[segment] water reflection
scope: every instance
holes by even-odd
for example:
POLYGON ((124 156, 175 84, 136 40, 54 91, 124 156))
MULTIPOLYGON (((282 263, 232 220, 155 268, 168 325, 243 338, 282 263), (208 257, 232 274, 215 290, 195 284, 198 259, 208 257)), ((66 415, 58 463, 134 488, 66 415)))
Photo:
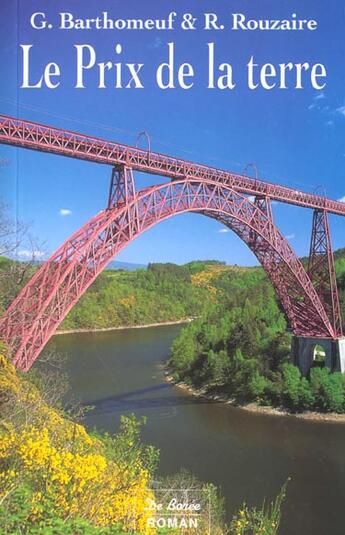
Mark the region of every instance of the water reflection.
POLYGON ((173 386, 166 383, 159 385, 138 389, 119 395, 110 396, 85 403, 85 405, 92 407, 92 415, 97 416, 108 413, 118 413, 123 414, 127 412, 134 412, 138 410, 143 410, 147 409, 151 411, 157 409, 176 407, 176 405, 185 405, 205 403, 209 404, 217 402, 211 402, 205 399, 198 399, 193 396, 177 395, 174 391, 173 395, 167 395, 168 391, 175 390, 173 386))

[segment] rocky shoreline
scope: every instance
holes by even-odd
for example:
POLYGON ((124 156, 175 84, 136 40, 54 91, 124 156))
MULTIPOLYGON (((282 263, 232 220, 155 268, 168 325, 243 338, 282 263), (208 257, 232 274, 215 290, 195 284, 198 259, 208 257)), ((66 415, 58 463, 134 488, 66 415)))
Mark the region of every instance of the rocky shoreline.
POLYGON ((111 331, 131 329, 139 329, 155 327, 184 324, 190 323, 194 318, 186 318, 181 320, 170 321, 140 325, 117 326, 104 328, 91 328, 79 329, 63 330, 55 332, 53 336, 63 335, 68 334, 81 333, 106 332, 111 331))
POLYGON ((234 400, 225 395, 207 392, 207 388, 199 388, 193 387, 181 381, 179 382, 174 380, 174 379, 169 371, 165 371, 165 380, 170 383, 194 396, 199 397, 226 404, 238 409, 254 413, 263 414, 271 416, 295 418, 318 422, 329 423, 336 423, 345 424, 345 414, 331 413, 323 413, 310 411, 306 411, 299 413, 295 413, 283 408, 268 406, 262 406, 253 402, 245 404, 239 404, 234 400))

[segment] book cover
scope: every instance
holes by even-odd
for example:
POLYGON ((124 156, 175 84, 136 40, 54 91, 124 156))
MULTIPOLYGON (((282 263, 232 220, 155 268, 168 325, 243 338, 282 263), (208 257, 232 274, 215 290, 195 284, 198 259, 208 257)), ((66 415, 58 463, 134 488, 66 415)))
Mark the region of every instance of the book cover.
POLYGON ((345 301, 344 194, 344 2, 216 0, 164 1, 1 0, 0 190, 0 534, 81 534, 343 535, 345 412, 345 343, 343 323, 345 301))

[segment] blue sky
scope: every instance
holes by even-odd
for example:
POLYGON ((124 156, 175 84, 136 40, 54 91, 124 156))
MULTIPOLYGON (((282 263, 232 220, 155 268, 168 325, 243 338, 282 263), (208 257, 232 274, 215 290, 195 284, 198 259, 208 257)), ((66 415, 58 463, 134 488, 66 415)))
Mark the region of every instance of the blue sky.
MULTIPOLYGON (((146 130, 151 136, 153 150, 239 172, 250 162, 255 162, 261 178, 308 191, 325 192, 336 200, 345 196, 345 42, 345 9, 342 1, 263 0, 259 3, 245 0, 191 0, 184 2, 169 0, 164 2, 129 0, 124 3, 116 0, 64 0, 50 2, 42 0, 2 0, 0 10, 0 65, 1 71, 0 112, 135 145, 138 131, 146 130), (315 19, 319 26, 315 32, 236 32, 226 28, 223 32, 189 31, 64 31, 56 29, 38 31, 30 27, 29 20, 32 13, 42 11, 55 25, 60 11, 69 11, 80 17, 96 17, 105 9, 111 18, 166 18, 170 11, 191 13, 200 20, 204 12, 215 12, 230 27, 231 14, 241 12, 248 18, 289 18, 295 12, 299 18, 315 19), (315 91, 308 82, 305 89, 248 90, 245 79, 246 65, 253 54, 258 63, 304 62, 325 64, 328 74, 324 91, 315 91), (98 89, 95 72, 87 76, 85 89, 75 89, 75 44, 91 44, 97 52, 97 61, 120 61, 113 51, 116 43, 123 46, 121 61, 145 63, 142 78, 145 89, 115 89, 111 84, 105 89, 98 89), (163 91, 156 86, 154 74, 156 67, 167 58, 167 43, 174 41, 177 63, 190 62, 195 67, 195 83, 191 90, 176 89, 163 91), (53 60, 61 66, 62 82, 57 89, 20 89, 22 62, 19 44, 32 44, 32 77, 36 81, 46 63, 53 60), (219 62, 227 61, 233 65, 237 86, 234 91, 207 90, 207 42, 214 42, 219 62)), ((30 233, 38 239, 40 249, 50 253, 93 215, 105 206, 111 169, 105 166, 0 145, 0 159, 8 164, 0 166, 2 194, 13 215, 30 225, 30 233)), ((128 262, 170 261, 181 263, 197 258, 214 258, 248 266, 256 262, 249 249, 231 232, 222 232, 219 224, 202 216, 189 214, 170 219, 144 234, 116 258, 128 262)), ((308 250, 312 212, 281 204, 274 204, 274 215, 280 230, 287 236, 298 254, 306 254, 308 250)), ((332 217, 331 224, 334 247, 345 246, 344 232, 345 224, 342 218, 332 217)), ((137 173, 137 189, 164 180, 137 173)), ((25 257, 25 245, 20 252, 25 257)))

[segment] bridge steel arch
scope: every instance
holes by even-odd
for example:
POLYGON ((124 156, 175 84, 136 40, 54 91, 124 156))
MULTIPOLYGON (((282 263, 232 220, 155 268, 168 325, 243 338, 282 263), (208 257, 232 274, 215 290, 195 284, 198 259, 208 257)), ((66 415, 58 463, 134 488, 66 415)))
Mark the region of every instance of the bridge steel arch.
POLYGON ((324 338, 335 338, 336 334, 322 302, 309 276, 288 242, 275 225, 271 216, 269 199, 257 198, 255 202, 225 184, 220 184, 210 180, 188 178, 150 187, 135 193, 133 187, 128 195, 127 179, 133 183, 131 170, 127 168, 124 173, 126 178, 122 194, 71 236, 42 266, 22 290, 0 320, 0 337, 11 347, 14 365, 25 371, 30 368, 51 336, 74 305, 114 256, 141 234, 158 223, 174 215, 190 212, 200 213, 218 220, 234 231, 251 249, 267 273, 284 308, 294 334, 298 336, 312 336, 324 338))

